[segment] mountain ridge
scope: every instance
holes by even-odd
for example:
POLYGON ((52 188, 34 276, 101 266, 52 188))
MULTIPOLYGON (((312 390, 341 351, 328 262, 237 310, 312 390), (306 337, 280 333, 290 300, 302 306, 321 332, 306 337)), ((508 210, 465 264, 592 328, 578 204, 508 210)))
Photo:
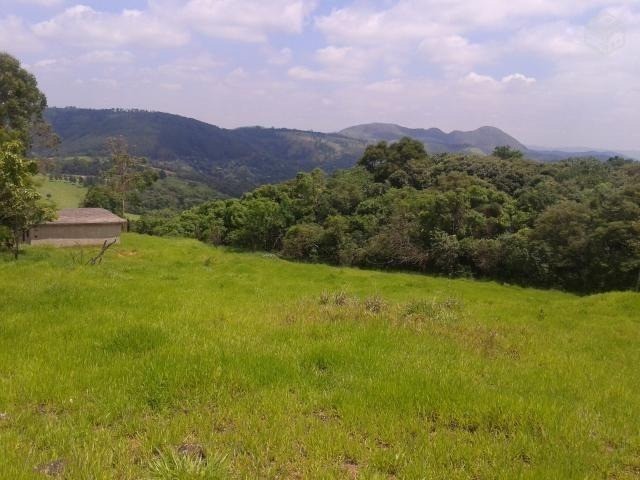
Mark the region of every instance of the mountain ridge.
POLYGON ((169 113, 134 110, 97 110, 68 107, 47 109, 44 116, 62 140, 54 155, 61 157, 85 156, 104 157, 108 155, 106 142, 109 137, 122 136, 126 138, 133 154, 146 157, 156 166, 179 172, 182 177, 203 180, 225 194, 238 195, 261 184, 282 181, 294 176, 300 171, 308 171, 319 166, 328 172, 353 166, 366 147, 366 142, 336 134, 329 134, 299 130, 256 127, 244 127, 236 129, 226 129, 197 120, 169 113))
POLYGON ((383 140, 388 141, 394 141, 405 136, 410 137, 423 142, 430 153, 437 153, 466 151, 474 153, 490 154, 496 146, 507 146, 523 151, 527 150, 526 146, 510 135, 495 126, 483 126, 471 131, 454 130, 448 133, 434 127, 426 129, 420 128, 409 128, 390 123, 370 123, 349 127, 338 132, 349 137, 371 142, 383 140))
MULTIPOLYGON (((551 161, 574 156, 569 152, 531 150, 515 138, 496 127, 484 126, 472 131, 454 130, 448 133, 438 128, 409 128, 389 123, 372 123, 353 126, 333 133, 327 133, 294 129, 252 126, 227 129, 198 120, 170 113, 139 110, 107 109, 102 110, 68 107, 46 109, 45 116, 61 139, 61 143, 53 155, 61 158, 76 157, 106 157, 108 153, 106 145, 108 137, 123 136, 128 140, 132 154, 146 157, 157 167, 173 171, 183 178, 203 182, 227 195, 237 196, 262 184, 279 182, 293 177, 299 172, 321 168, 328 173, 355 165, 368 145, 380 141, 394 142, 405 136, 423 142, 430 153, 450 152, 489 155, 495 147, 507 145, 522 151, 528 157, 536 160, 551 161)), ((612 153, 590 152, 596 158, 607 159, 612 153)))

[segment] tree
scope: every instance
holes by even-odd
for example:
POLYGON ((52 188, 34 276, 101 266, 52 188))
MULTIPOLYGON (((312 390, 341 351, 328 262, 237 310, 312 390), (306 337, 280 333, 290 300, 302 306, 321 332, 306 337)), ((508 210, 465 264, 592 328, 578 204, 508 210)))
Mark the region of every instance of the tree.
POLYGON ((252 198, 241 202, 237 202, 232 205, 235 230, 230 236, 231 243, 237 246, 270 251, 278 247, 289 223, 280 205, 275 201, 265 198, 252 198))
POLYGON ((286 258, 297 260, 308 259, 312 261, 317 261, 324 231, 321 225, 310 223, 305 224, 298 224, 288 229, 283 240, 282 255, 286 258))
POLYGON ((423 161, 428 159, 424 144, 420 142, 407 137, 405 137, 389 145, 385 142, 380 142, 376 145, 368 146, 358 164, 373 174, 376 181, 383 182, 396 173, 392 180, 396 185, 401 187, 410 182, 410 176, 408 172, 411 162, 416 161, 423 161))
POLYGON ((34 129, 42 129, 45 124, 42 118, 42 114, 47 105, 46 97, 38 88, 36 78, 21 67, 19 61, 8 54, 0 52, 0 144, 10 141, 18 141, 24 150, 28 149, 34 129))
POLYGON ((141 191, 147 188, 157 180, 157 173, 146 166, 146 159, 141 158, 130 155, 126 141, 122 136, 108 139, 108 146, 111 156, 112 167, 106 174, 106 179, 105 183, 115 194, 119 202, 120 215, 125 215, 128 197, 135 191, 141 191))
POLYGON ((509 146, 497 146, 494 150, 492 155, 496 157, 500 158, 504 160, 515 159, 519 159, 523 158, 523 153, 516 149, 514 149, 509 146))
POLYGON ((119 206, 119 200, 109 188, 103 185, 97 185, 91 187, 87 192, 82 203, 82 207, 89 208, 102 208, 114 212, 118 210, 119 206))
POLYGON ((10 230, 12 234, 12 245, 14 256, 17 260, 19 248, 23 233, 36 224, 53 219, 54 215, 53 209, 41 203, 40 196, 33 187, 32 178, 37 172, 37 166, 35 162, 27 160, 23 157, 24 146, 19 141, 11 141, 0 145, 0 224, 10 230))

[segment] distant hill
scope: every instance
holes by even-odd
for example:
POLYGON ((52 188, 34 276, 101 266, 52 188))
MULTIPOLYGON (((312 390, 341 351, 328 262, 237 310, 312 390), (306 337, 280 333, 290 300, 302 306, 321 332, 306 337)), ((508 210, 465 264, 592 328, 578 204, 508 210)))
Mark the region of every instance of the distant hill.
POLYGON ((329 134, 306 131, 253 127, 234 129, 225 129, 192 119, 166 113, 124 110, 96 110, 72 108, 49 108, 44 115, 62 140, 55 155, 62 157, 85 156, 106 156, 106 138, 122 135, 126 137, 132 153, 149 158, 154 165, 174 171, 182 177, 205 182, 227 195, 237 195, 261 184, 276 182, 291 178, 297 173, 319 167, 329 172, 353 166, 365 149, 365 142, 338 134, 329 134))
POLYGON ((437 128, 421 129, 406 128, 395 124, 371 123, 346 128, 338 133, 343 135, 371 143, 383 140, 391 142, 407 136, 423 142, 430 153, 457 152, 491 154, 497 146, 508 146, 521 151, 529 158, 541 161, 557 161, 571 157, 591 157, 604 160, 617 155, 633 157, 629 151, 625 154, 609 151, 571 151, 559 149, 541 149, 529 148, 510 135, 495 127, 485 126, 472 131, 453 131, 448 134, 437 128))
POLYGON ((457 131, 446 133, 437 128, 423 129, 412 129, 393 124, 374 123, 350 127, 339 132, 345 136, 366 141, 371 143, 382 140, 389 141, 396 141, 403 137, 409 137, 423 142, 429 152, 435 153, 448 152, 464 152, 490 154, 498 146, 507 146, 523 151, 527 150, 526 146, 498 128, 486 126, 469 132, 457 131))
POLYGON ((59 157, 106 157, 106 138, 121 135, 127 137, 132 153, 146 157, 156 166, 176 173, 179 178, 206 184, 224 195, 237 196, 261 184, 277 182, 291 178, 301 171, 309 171, 318 167, 328 172, 353 166, 369 144, 383 140, 392 142, 406 136, 423 142, 430 153, 455 152, 490 154, 495 147, 507 145, 524 152, 527 157, 544 161, 554 161, 573 156, 591 156, 601 159, 616 155, 612 152, 589 152, 541 151, 529 149, 516 139, 498 128, 487 126, 468 132, 458 131, 446 133, 437 128, 414 129, 392 124, 376 123, 354 126, 335 133, 254 127, 225 129, 196 120, 172 114, 133 110, 97 110, 73 108, 49 108, 44 115, 62 140, 55 154, 59 157))

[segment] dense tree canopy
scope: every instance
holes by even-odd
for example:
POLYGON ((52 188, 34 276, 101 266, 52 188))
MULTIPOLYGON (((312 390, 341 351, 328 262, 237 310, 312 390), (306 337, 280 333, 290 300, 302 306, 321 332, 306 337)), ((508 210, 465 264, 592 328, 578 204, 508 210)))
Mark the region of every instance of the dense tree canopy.
POLYGON ((0 237, 13 248, 14 255, 17 259, 22 234, 35 224, 52 218, 54 214, 51 208, 41 202, 40 196, 33 186, 32 178, 37 172, 37 163, 23 157, 28 149, 37 124, 41 121, 43 111, 46 106, 46 98, 38 88, 35 77, 22 68, 16 59, 7 54, 0 52, 0 237))
POLYGON ((29 146, 34 126, 41 121, 43 112, 47 105, 46 97, 39 89, 34 76, 22 68, 18 60, 8 54, 0 52, 0 143, 12 140, 18 140, 25 148, 29 146))
POLYGON ((17 141, 0 143, 0 227, 11 232, 11 246, 13 247, 14 257, 18 256, 19 246, 23 232, 43 221, 52 219, 54 215, 52 209, 40 202, 40 196, 32 186, 32 176, 38 171, 35 162, 23 158, 23 145, 17 141))
POLYGON ((136 225, 140 232, 165 235, 185 235, 220 244, 278 252, 293 259, 382 268, 399 268, 455 276, 467 276, 584 292, 635 288, 640 272, 640 164, 615 158, 606 163, 589 159, 574 159, 552 164, 535 163, 510 154, 507 158, 449 154, 427 155, 422 144, 406 138, 391 145, 383 142, 368 148, 357 167, 326 176, 319 169, 281 184, 261 187, 239 199, 209 202, 174 217, 147 215, 136 225))

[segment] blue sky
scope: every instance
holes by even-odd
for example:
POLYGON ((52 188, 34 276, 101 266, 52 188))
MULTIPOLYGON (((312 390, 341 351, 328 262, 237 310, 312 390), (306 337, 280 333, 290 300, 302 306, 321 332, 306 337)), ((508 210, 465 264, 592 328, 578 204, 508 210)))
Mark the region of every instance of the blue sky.
POLYGON ((484 125, 496 125, 531 146, 578 146, 640 150, 640 1, 636 0, 329 0, 117 0, 113 1, 35 0, 0 0, 0 48, 18 57, 37 77, 52 106, 143 108, 182 114, 225 127, 256 125, 335 131, 354 124, 378 121, 416 127, 469 130, 484 125))

